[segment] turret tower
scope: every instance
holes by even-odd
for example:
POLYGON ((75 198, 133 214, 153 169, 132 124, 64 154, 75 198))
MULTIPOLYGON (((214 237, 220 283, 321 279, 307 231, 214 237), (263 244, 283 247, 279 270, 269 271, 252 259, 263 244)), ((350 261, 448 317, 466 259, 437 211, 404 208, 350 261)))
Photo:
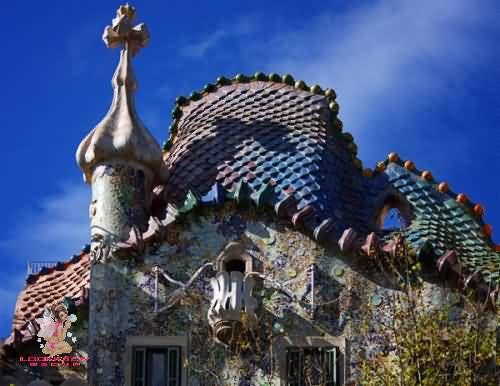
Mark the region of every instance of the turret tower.
POLYGON ((102 38, 109 48, 121 47, 120 59, 112 80, 114 91, 113 101, 107 114, 102 120, 81 142, 76 153, 77 161, 84 174, 84 180, 92 186, 92 200, 89 210, 94 259, 106 257, 113 243, 127 239, 131 230, 145 231, 148 224, 152 190, 155 184, 161 181, 163 176, 163 164, 160 146, 144 125, 136 113, 134 103, 134 93, 137 86, 132 67, 132 58, 149 41, 149 32, 144 24, 132 25, 136 10, 127 4, 119 8, 111 26, 106 27, 102 38))

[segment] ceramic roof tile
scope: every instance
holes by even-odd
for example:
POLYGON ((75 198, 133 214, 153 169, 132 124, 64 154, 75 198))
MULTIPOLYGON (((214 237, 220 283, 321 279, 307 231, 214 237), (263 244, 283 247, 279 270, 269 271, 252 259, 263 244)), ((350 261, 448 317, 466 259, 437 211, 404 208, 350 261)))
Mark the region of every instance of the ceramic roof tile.
POLYGON ((250 195, 256 192, 268 182, 274 181, 277 201, 285 198, 288 191, 298 200, 297 207, 298 211, 310 204, 319 217, 318 223, 333 216, 333 210, 343 207, 347 210, 342 217, 348 225, 356 222, 357 210, 363 208, 362 190, 350 190, 362 176, 359 170, 355 168, 345 140, 332 126, 336 116, 329 108, 329 99, 323 95, 315 95, 288 85, 257 81, 246 83, 237 83, 222 87, 197 101, 181 107, 183 115, 176 123, 175 140, 166 160, 170 175, 165 191, 165 200, 180 206, 189 190, 203 197, 215 183, 219 183, 232 192, 239 182, 249 180, 250 195), (252 174, 248 174, 250 163, 252 167, 252 174))
POLYGON ((291 83, 286 84, 252 80, 241 76, 243 83, 222 79, 210 93, 198 94, 197 99, 178 105, 183 115, 175 118, 165 158, 171 177, 163 189, 163 201, 179 206, 184 204, 189 191, 208 202, 221 201, 226 196, 239 200, 249 199, 273 205, 278 213, 298 214, 294 218, 313 217, 316 229, 334 230, 337 237, 348 228, 355 228, 358 235, 366 235, 370 232, 384 196, 395 193, 405 198, 411 208, 412 222, 405 231, 408 241, 416 248, 432 245, 437 254, 456 249, 463 265, 474 272, 479 271, 486 280, 497 280, 500 263, 500 254, 495 250, 480 217, 471 214, 471 205, 457 202, 460 198, 435 183, 430 172, 419 172, 414 166, 403 167, 401 161, 386 161, 365 175, 360 173, 354 161, 356 147, 350 134, 341 132, 341 122, 336 118, 337 104, 328 97, 297 88, 291 83), (318 224, 329 224, 322 228, 318 224))
POLYGON ((485 281, 495 285, 499 283, 498 278, 500 270, 500 254, 491 247, 491 242, 481 229, 481 220, 471 214, 469 207, 458 202, 447 194, 438 192, 434 183, 423 180, 416 174, 395 163, 390 163, 385 172, 388 177, 400 176, 389 183, 407 199, 413 210, 413 219, 409 227, 406 231, 408 241, 415 247, 419 246, 421 238, 428 238, 434 248, 435 253, 442 254, 447 250, 458 250, 460 263, 471 272, 479 272, 485 281), (405 184, 400 183, 404 180, 405 184), (408 189, 411 185, 412 189, 408 189))

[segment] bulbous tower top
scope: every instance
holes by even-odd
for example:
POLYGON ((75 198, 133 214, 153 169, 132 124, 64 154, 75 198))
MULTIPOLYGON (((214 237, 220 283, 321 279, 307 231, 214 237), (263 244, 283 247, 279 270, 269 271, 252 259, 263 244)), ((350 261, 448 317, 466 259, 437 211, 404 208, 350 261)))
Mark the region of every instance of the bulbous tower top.
POLYGON ((145 166, 152 171, 156 184, 164 180, 165 170, 160 146, 155 139, 144 125, 136 112, 133 94, 137 86, 132 67, 132 57, 136 55, 140 49, 146 45, 149 40, 149 33, 144 23, 133 26, 132 23, 135 17, 135 9, 127 4, 119 7, 111 25, 106 27, 103 34, 103 40, 108 48, 121 47, 120 59, 112 80, 114 91, 113 101, 107 114, 102 120, 83 140, 77 149, 76 158, 78 163, 84 174, 84 180, 90 184, 95 166, 103 161, 118 160, 134 161, 145 166))

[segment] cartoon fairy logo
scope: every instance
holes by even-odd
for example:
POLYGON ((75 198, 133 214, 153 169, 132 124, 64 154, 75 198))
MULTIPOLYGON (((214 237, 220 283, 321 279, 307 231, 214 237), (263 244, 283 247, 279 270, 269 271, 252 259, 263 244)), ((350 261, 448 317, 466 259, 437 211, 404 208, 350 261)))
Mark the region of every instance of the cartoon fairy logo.
POLYGON ((71 338, 72 343, 76 342, 76 338, 69 330, 71 326, 77 319, 76 315, 72 314, 68 315, 68 309, 69 305, 66 299, 62 302, 45 308, 42 318, 35 319, 41 327, 37 335, 43 353, 49 355, 50 357, 61 354, 70 353, 72 352, 72 348, 70 344, 65 341, 66 337, 71 338), (43 338, 45 343, 41 342, 43 338))

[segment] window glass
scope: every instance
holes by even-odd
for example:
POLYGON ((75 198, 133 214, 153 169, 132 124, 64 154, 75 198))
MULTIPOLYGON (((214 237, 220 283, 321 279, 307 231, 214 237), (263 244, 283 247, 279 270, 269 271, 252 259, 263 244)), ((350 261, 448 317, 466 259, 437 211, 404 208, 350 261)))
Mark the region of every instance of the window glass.
POLYGON ((170 347, 169 350, 169 381, 168 386, 180 386, 180 370, 181 366, 180 355, 180 348, 176 347, 170 347))
POLYGON ((167 346, 165 347, 133 347, 133 362, 132 366, 133 374, 133 386, 181 386, 181 348, 178 346, 167 346))
POLYGON ((164 386, 165 384, 166 370, 165 372, 166 356, 164 350, 151 350, 148 357, 148 371, 147 378, 149 378, 148 386, 164 386))
POLYGON ((145 372, 144 368, 145 362, 145 350, 142 348, 136 348, 134 351, 133 362, 134 360, 134 386, 145 386, 145 372))

